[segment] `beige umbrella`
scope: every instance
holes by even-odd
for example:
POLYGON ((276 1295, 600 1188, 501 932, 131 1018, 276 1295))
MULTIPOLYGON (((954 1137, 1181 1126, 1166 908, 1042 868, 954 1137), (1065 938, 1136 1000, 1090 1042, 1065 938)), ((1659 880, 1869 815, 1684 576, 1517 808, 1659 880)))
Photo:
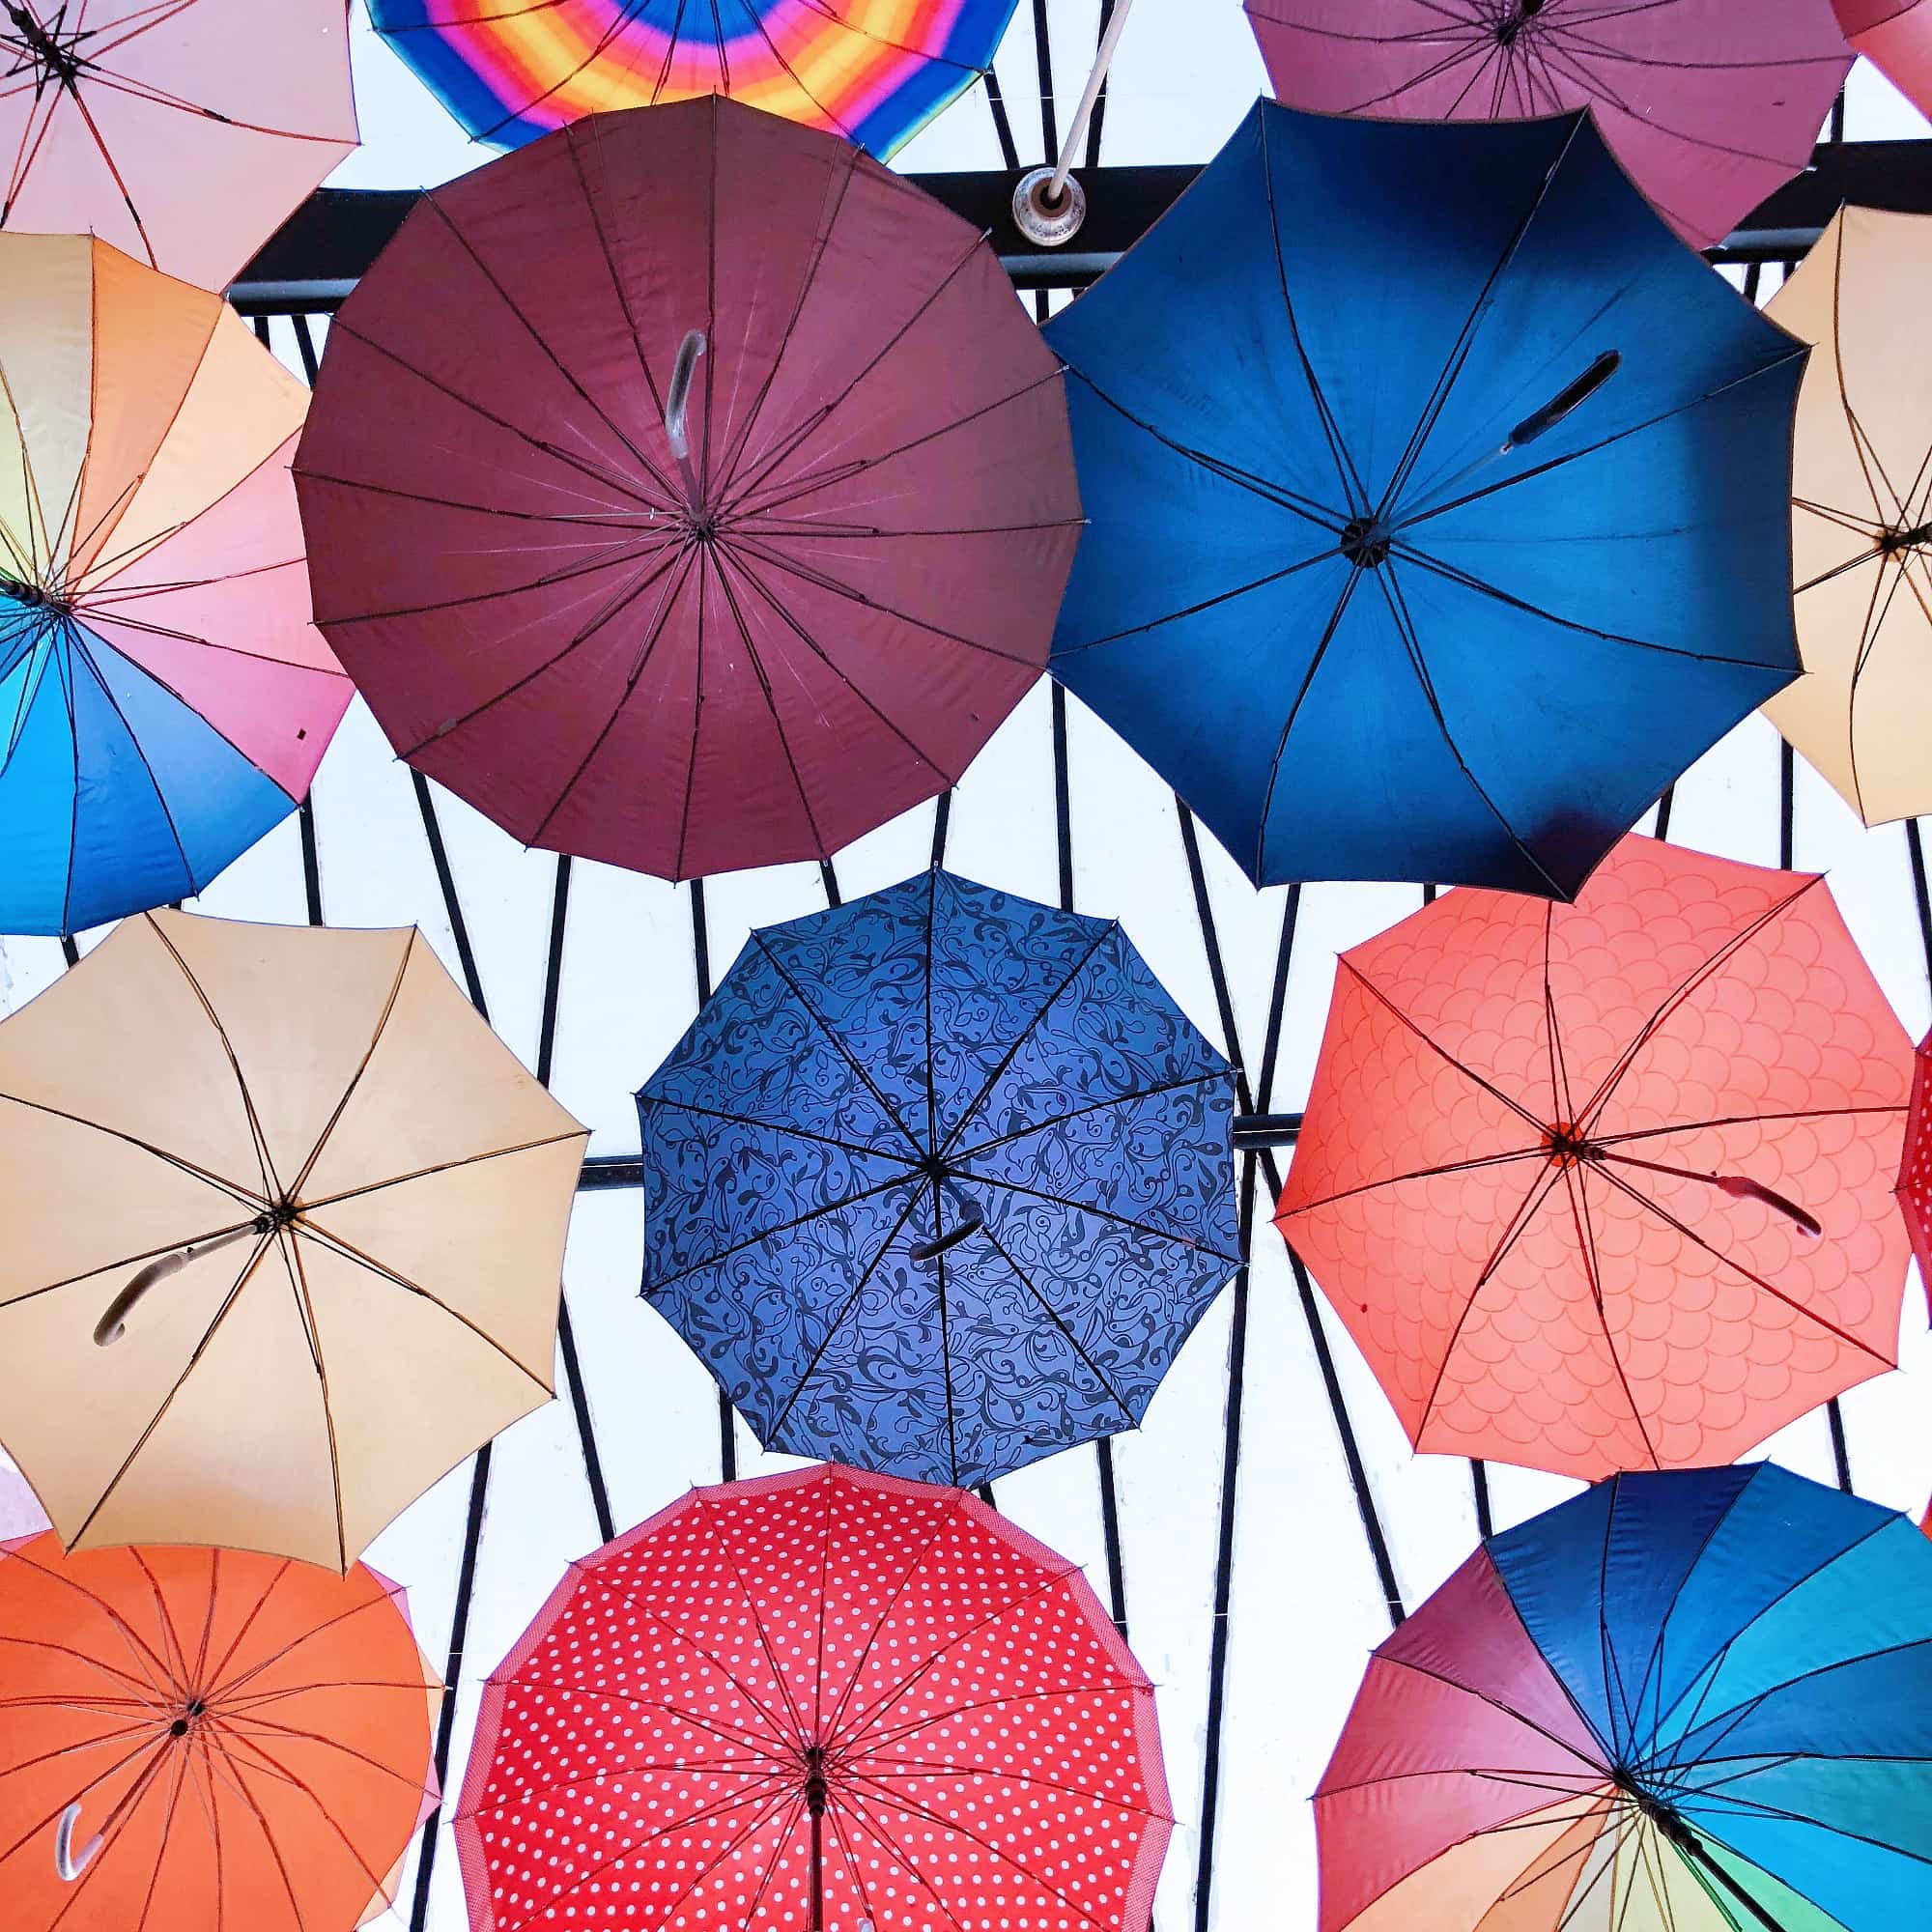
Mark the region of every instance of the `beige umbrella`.
POLYGON ((1796 623, 1805 673, 1763 707, 1775 724, 1870 825, 1932 811, 1932 758, 1925 753, 1932 715, 1932 355, 1927 355, 1923 314, 1932 280, 1932 219, 1847 206, 1834 217, 1808 257, 1767 307, 1770 317, 1815 347, 1803 383, 1795 434, 1793 542, 1796 623))
POLYGON ((295 1556, 345 1571, 378 1530, 464 1455, 550 1397, 561 1250, 586 1134, 492 1034, 415 930, 342 931, 227 923, 162 911, 128 919, 68 975, 0 1029, 0 1433, 70 1548, 142 1542, 223 1545, 295 1556))

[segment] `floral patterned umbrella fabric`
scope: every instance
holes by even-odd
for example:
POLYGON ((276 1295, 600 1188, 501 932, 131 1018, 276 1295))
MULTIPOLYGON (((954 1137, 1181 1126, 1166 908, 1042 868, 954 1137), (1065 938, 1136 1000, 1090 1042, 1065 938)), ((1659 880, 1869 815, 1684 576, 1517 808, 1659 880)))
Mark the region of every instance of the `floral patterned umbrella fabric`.
POLYGON ((990 1480, 1051 1451, 1136 1425, 1180 1344, 1237 1263, 1231 1151, 1233 1071, 1171 1001, 1114 923, 1064 913, 934 870, 842 907, 756 932, 678 1048, 639 1094, 646 1212, 645 1295, 697 1351, 768 1448, 838 1459, 895 1475, 965 1485, 990 1480))

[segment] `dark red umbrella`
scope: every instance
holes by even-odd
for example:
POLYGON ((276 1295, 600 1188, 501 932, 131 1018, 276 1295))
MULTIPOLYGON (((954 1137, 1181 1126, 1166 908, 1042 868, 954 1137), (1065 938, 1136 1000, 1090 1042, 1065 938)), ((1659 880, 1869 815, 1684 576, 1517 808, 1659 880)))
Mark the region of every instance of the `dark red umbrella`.
POLYGON ((902 179, 837 138, 713 99, 588 118, 428 194, 335 319, 297 467, 319 621, 403 757, 471 801, 523 841, 678 877, 829 853, 953 781, 1040 670, 1081 522, 1059 370, 981 236, 902 179))
POLYGON ((1288 105, 1323 112, 1422 120, 1523 119, 1590 107, 1605 141, 1638 187, 1692 246, 1715 244, 1762 198, 1804 168, 1852 57, 1830 0, 1244 0, 1277 98, 1288 105))
POLYGON ((571 1570, 485 1690, 454 1831, 474 1932, 543 1926, 701 1932, 1145 1932, 1170 1827, 1151 1687, 1078 1570, 966 1492, 822 1465, 693 1492, 571 1570))
POLYGON ((1909 1114, 1896 1191, 1920 1273, 1922 1287, 1932 1307, 1932 1035, 1928 1035, 1917 1048, 1909 1114))

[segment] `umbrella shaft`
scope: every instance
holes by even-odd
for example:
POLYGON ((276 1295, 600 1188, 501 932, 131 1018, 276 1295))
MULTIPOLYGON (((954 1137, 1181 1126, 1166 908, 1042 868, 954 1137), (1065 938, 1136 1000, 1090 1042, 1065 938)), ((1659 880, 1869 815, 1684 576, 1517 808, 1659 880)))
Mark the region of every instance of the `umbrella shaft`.
POLYGON ((1763 1932, 1785 1932, 1785 1928, 1728 1873, 1706 1850, 1698 1836, 1687 1831, 1679 1840, 1680 1845, 1702 1872, 1709 1875, 1730 1898, 1740 1904, 1763 1932))
POLYGON ((823 1817, 822 1805, 810 1806, 810 1868, 811 1932, 823 1932, 823 1850, 822 1846, 823 1817))

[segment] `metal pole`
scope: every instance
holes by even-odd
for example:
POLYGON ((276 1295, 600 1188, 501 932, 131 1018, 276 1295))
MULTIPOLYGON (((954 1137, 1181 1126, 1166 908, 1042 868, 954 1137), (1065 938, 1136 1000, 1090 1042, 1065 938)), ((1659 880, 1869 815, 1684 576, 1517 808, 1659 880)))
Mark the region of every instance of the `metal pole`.
POLYGON ((1056 166, 1040 197, 1050 207, 1060 202, 1078 149, 1084 137, 1131 9, 1132 0, 1118 0, 1101 39, 1094 63, 1064 140, 1056 166))

